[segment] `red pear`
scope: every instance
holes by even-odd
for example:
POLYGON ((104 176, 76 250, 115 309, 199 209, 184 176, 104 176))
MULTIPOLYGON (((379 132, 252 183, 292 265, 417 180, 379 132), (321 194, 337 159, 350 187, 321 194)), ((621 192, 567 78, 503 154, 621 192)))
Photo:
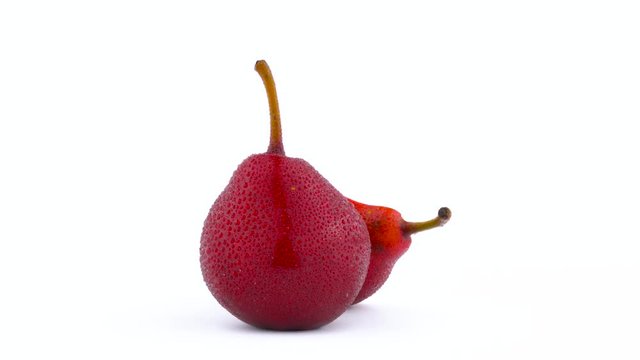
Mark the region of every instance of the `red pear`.
POLYGON ((371 253, 368 271, 364 284, 355 300, 354 304, 362 301, 376 292, 387 280, 396 262, 408 249, 411 244, 411 235, 418 232, 444 225, 451 218, 451 211, 445 207, 439 209, 438 216, 433 219, 422 222, 406 222, 398 211, 387 207, 367 205, 350 200, 364 220, 367 226, 371 243, 371 253))
POLYGON ((371 249, 367 227, 353 205, 306 161, 286 156, 283 147, 278 104, 274 81, 266 61, 257 61, 255 68, 263 80, 268 96, 271 118, 271 137, 267 152, 250 156, 238 166, 227 186, 214 203, 205 221, 201 239, 200 258, 203 277, 210 291, 220 304, 240 320, 258 327, 282 330, 310 329, 319 327, 333 321, 354 302, 365 280, 371 249))

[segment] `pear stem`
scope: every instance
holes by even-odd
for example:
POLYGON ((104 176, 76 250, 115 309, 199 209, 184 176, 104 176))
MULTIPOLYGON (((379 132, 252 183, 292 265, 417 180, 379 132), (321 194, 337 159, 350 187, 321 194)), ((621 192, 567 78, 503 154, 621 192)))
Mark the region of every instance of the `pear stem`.
POLYGON ((279 107, 275 83, 270 69, 266 61, 260 60, 255 63, 255 69, 260 76, 264 84, 267 94, 270 112, 270 142, 266 153, 284 155, 284 149, 282 139, 282 135, 280 115, 279 107))
POLYGON ((430 220, 422 222, 403 222, 402 227, 403 232, 410 235, 419 232, 437 227, 442 226, 451 218, 451 211, 446 207, 441 207, 438 212, 438 216, 430 220))

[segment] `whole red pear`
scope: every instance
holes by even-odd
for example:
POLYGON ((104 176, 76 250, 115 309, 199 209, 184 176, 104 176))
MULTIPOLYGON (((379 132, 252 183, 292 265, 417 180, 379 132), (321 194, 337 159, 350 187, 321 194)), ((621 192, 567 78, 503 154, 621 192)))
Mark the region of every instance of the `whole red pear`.
POLYGON ((212 206, 205 221, 201 239, 200 258, 204 279, 212 294, 224 308, 241 320, 258 327, 282 330, 293 330, 317 328, 334 320, 353 303, 365 280, 371 249, 367 227, 353 205, 308 163, 304 160, 285 156, 282 140, 278 103, 272 75, 266 62, 258 61, 255 68, 262 78, 267 91, 271 115, 271 140, 267 152, 250 156, 240 164, 226 187, 212 206))

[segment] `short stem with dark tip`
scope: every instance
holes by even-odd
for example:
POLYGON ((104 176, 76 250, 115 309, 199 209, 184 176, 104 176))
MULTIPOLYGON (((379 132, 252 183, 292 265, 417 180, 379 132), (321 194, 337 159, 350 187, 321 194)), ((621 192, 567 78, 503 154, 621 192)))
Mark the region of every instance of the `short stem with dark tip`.
POLYGON ((267 62, 263 60, 258 60, 255 65, 255 69, 259 74, 264 84, 268 98, 270 113, 270 127, 271 132, 270 141, 267 153, 274 154, 284 155, 284 149, 282 139, 282 134, 279 108, 277 94, 274 80, 267 62))
POLYGON ((443 226, 450 219, 451 215, 451 211, 446 207, 441 207, 438 212, 438 216, 430 220, 422 222, 404 222, 402 225, 402 231, 406 234, 410 235, 418 232, 431 229, 436 227, 443 226))

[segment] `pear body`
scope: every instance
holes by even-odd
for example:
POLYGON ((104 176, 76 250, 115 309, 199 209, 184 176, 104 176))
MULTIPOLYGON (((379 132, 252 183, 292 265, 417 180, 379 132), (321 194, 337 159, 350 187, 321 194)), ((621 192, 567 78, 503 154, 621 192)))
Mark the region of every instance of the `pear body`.
POLYGON ((362 217, 368 229, 371 243, 371 248, 370 261, 366 278, 364 283, 359 293, 354 301, 354 304, 360 302, 374 294, 387 280, 396 262, 409 248, 411 244, 411 239, 410 235, 402 230, 402 226, 404 222, 399 212, 393 209, 387 207, 366 205, 352 200, 350 200, 362 217))
POLYGON ((296 330, 317 328, 332 321, 344 312, 355 300, 365 280, 370 259, 371 245, 366 225, 352 204, 309 164, 304 160, 271 153, 250 156, 240 164, 227 186, 212 206, 205 221, 201 239, 200 256, 201 267, 206 284, 219 303, 237 318, 257 327, 281 330, 296 330))

